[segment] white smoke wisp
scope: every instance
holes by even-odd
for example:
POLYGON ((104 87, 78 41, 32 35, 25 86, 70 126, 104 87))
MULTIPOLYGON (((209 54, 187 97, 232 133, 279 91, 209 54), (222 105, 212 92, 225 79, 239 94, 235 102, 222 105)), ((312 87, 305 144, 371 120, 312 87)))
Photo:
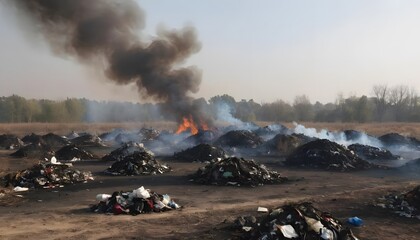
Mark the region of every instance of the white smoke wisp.
POLYGON ((217 120, 223 121, 233 125, 241 125, 245 123, 231 115, 233 110, 231 106, 230 106, 226 103, 219 103, 216 105, 216 109, 217 117, 216 115, 217 120))

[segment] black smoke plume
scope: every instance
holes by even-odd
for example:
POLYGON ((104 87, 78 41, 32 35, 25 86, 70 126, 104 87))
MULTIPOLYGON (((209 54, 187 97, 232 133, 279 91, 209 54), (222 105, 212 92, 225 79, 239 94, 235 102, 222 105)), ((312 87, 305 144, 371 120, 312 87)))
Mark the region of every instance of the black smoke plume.
POLYGON ((201 47, 195 29, 191 27, 186 27, 180 30, 159 30, 154 38, 147 40, 140 33, 145 24, 145 15, 135 1, 129 0, 15 0, 10 2, 31 19, 31 23, 43 34, 53 50, 56 54, 76 57, 80 62, 103 68, 106 76, 117 84, 126 84, 135 83, 141 96, 147 98, 165 102, 165 110, 171 112, 180 122, 182 117, 191 115, 196 122, 209 121, 195 104, 189 94, 198 92, 201 81, 201 71, 195 67, 179 67, 189 56, 199 51, 201 47))

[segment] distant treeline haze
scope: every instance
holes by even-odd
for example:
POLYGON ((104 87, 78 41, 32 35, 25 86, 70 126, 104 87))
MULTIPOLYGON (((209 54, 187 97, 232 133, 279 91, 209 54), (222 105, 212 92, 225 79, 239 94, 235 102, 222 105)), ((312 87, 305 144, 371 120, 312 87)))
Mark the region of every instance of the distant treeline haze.
MULTIPOLYGON (((203 98, 196 99, 194 103, 205 109, 216 120, 225 120, 223 114, 244 121, 271 121, 276 122, 303 121, 326 122, 352 122, 391 121, 420 122, 420 98, 413 89, 402 85, 391 87, 384 85, 375 85, 372 89, 372 96, 353 96, 345 98, 340 94, 334 103, 323 104, 319 102, 311 103, 306 95, 296 96, 292 104, 282 100, 269 103, 257 103, 252 100, 244 100, 237 101, 231 96, 225 94, 212 97, 207 101, 203 98)), ((131 121, 151 121, 174 120, 171 116, 162 111, 162 104, 146 104, 123 102, 94 101, 86 99, 69 98, 63 101, 26 99, 16 95, 0 98, 0 122, 5 123, 34 122, 108 122, 131 121)))

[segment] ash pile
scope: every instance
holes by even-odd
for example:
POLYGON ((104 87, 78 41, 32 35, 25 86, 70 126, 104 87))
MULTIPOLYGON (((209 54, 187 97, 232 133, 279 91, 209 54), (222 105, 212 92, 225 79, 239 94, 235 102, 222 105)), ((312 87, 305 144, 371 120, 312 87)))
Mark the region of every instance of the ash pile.
POLYGON ((107 169, 105 171, 106 174, 115 175, 151 175, 162 174, 171 171, 171 169, 168 165, 162 164, 155 159, 153 155, 145 151, 135 151, 134 153, 129 155, 125 157, 121 160, 115 162, 107 169))
POLYGON ((111 213, 116 215, 123 214, 127 214, 136 215, 144 213, 160 212, 182 208, 167 194, 159 194, 148 189, 144 189, 143 186, 139 188, 132 191, 121 192, 115 192, 111 195, 109 194, 98 194, 96 197, 98 203, 90 207, 91 211, 98 213, 111 213))
POLYGON ((175 153, 173 157, 178 160, 193 162, 213 162, 218 161, 227 157, 227 156, 224 150, 218 147, 210 145, 211 144, 200 144, 198 145, 187 149, 180 152, 175 153))
POLYGON ((10 173, 3 177, 2 178, 2 182, 5 187, 11 186, 15 187, 38 188, 51 188, 61 186, 67 184, 72 184, 82 182, 89 180, 93 180, 91 172, 85 172, 74 169, 71 165, 67 164, 42 163, 38 163, 31 167, 31 168, 16 172, 17 173, 10 173))
POLYGON ((59 160, 69 160, 74 161, 83 160, 98 159, 98 157, 86 150, 73 144, 72 145, 68 145, 63 147, 60 149, 55 153, 55 157, 59 160))
POLYGON ((285 160, 285 165, 328 170, 337 171, 351 171, 372 168, 374 165, 360 158, 354 153, 343 146, 325 139, 321 139, 310 142, 299 147, 285 160))
POLYGON ((322 239, 329 240, 336 239, 357 240, 358 238, 353 235, 351 229, 344 227, 340 221, 327 212, 323 212, 318 209, 313 207, 311 203, 305 202, 305 203, 285 205, 272 210, 265 216, 257 218, 253 216, 239 217, 235 222, 234 228, 238 230, 240 235, 240 239, 253 239, 258 240, 263 239, 267 240, 282 239, 322 239))
POLYGON ((402 158, 398 156, 393 154, 388 150, 371 146, 359 144, 353 144, 348 146, 348 149, 352 151, 358 155, 361 158, 365 160, 398 160, 402 158))
POLYGON ((6 149, 16 149, 22 147, 24 144, 24 142, 16 136, 15 135, 7 134, 3 134, 1 135, 0 136, 0 147, 6 149))
POLYGON ((228 185, 239 186, 243 185, 255 187, 260 185, 281 183, 287 181, 287 178, 282 176, 275 171, 268 170, 264 165, 260 165, 252 160, 246 160, 242 158, 232 157, 208 164, 204 167, 200 168, 192 177, 193 181, 201 184, 224 185, 228 185))
POLYGON ((39 143, 32 143, 28 145, 22 147, 15 152, 9 155, 11 156, 21 158, 25 157, 30 158, 42 159, 47 158, 49 159, 50 157, 55 155, 55 153, 50 146, 42 142, 37 142, 39 143))
POLYGON ((401 216, 412 218, 416 218, 420 220, 420 184, 410 191, 402 194, 390 194, 383 197, 378 200, 376 206, 393 210, 393 211, 401 216))
POLYGON ((143 145, 144 144, 133 142, 128 142, 126 143, 125 143, 120 147, 114 150, 108 154, 103 157, 102 159, 106 161, 120 161, 124 159, 126 157, 134 153, 135 152, 144 152, 148 154, 146 155, 147 159, 151 159, 155 156, 154 155, 151 151, 147 150, 143 145))

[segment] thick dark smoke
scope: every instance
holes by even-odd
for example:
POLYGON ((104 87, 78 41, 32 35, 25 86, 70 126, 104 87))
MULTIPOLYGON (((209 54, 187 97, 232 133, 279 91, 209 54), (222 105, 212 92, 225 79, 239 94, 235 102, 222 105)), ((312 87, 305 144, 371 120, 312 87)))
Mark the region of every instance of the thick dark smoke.
POLYGON ((33 24, 45 37, 55 53, 73 56, 83 63, 88 63, 95 67, 102 67, 106 76, 117 84, 127 84, 135 82, 142 97, 166 102, 166 111, 170 111, 179 120, 184 116, 191 114, 195 121, 208 120, 193 103, 193 99, 188 94, 198 92, 201 81, 201 71, 194 67, 179 67, 189 56, 199 51, 201 47, 195 29, 191 27, 171 31, 160 29, 155 37, 149 41, 142 39, 139 34, 145 23, 144 13, 135 1, 129 0, 14 0, 13 4, 23 13, 31 18, 33 24))

